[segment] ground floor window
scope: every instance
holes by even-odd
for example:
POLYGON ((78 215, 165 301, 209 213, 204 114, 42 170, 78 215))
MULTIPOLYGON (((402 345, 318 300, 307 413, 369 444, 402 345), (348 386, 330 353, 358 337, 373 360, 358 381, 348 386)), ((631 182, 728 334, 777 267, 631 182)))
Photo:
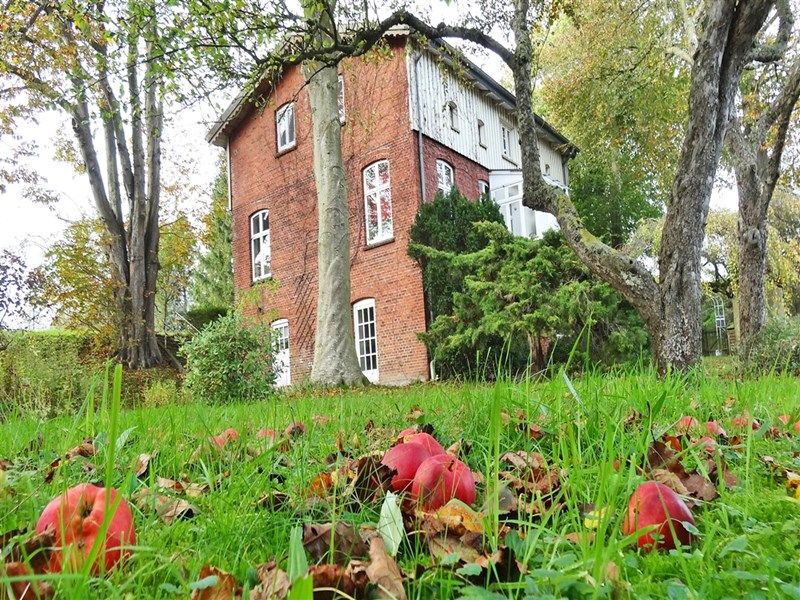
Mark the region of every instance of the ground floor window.
POLYGON ((270 325, 275 334, 275 348, 274 365, 276 376, 276 386, 281 387, 290 385, 291 381, 290 366, 289 333, 288 319, 281 319, 275 321, 270 325))
POLYGON ((375 300, 370 298, 356 302, 353 306, 353 314, 356 348, 360 365, 364 374, 370 382, 377 383, 379 377, 376 323, 375 300))

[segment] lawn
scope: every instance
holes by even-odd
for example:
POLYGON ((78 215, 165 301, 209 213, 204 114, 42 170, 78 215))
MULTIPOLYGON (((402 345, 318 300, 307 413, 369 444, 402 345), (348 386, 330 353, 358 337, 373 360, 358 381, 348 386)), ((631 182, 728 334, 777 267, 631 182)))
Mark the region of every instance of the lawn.
MULTIPOLYGON (((342 496, 342 486, 320 489, 321 475, 348 460, 340 456, 333 468, 326 460, 338 447, 353 457, 388 448, 399 430, 413 424, 428 424, 445 447, 460 442, 460 455, 480 477, 476 507, 485 513, 483 543, 487 551, 512 547, 495 566, 464 565, 457 551, 435 560, 421 535, 404 538, 397 557, 409 598, 595 597, 708 598, 737 597, 760 598, 800 597, 800 503, 786 485, 785 469, 800 469, 800 437, 778 420, 778 415, 789 414, 793 423, 800 419, 800 381, 786 377, 742 382, 699 373, 659 380, 648 372, 576 378, 573 391, 563 377, 541 382, 448 385, 430 384, 398 389, 369 388, 352 392, 298 392, 261 403, 218 406, 179 404, 114 412, 103 407, 98 393, 95 409, 44 422, 23 418, 0 425, 0 458, 11 462, 0 485, 0 532, 33 526, 46 503, 67 487, 85 481, 103 481, 109 464, 112 484, 129 497, 142 488, 158 488, 158 477, 200 484, 192 497, 161 489, 160 494, 192 502, 194 515, 167 523, 145 503, 133 509, 138 539, 131 560, 102 579, 75 575, 51 578, 60 597, 187 598, 204 564, 229 572, 244 586, 255 579, 255 568, 273 557, 286 569, 291 532, 297 524, 344 522, 357 525, 378 522, 382 498, 353 505, 342 496), (697 531, 691 548, 645 554, 637 549, 635 536, 623 536, 621 525, 630 493, 644 480, 645 458, 655 439, 674 432, 682 415, 696 416, 701 426, 690 433, 696 438, 707 420, 716 420, 730 436, 715 440, 736 481, 731 487, 717 480, 718 497, 693 508, 697 531), (485 498, 505 466, 500 458, 506 451, 538 451, 560 477, 550 497, 538 497, 538 511, 505 514, 485 498), (307 429, 285 449, 257 440, 256 431, 265 426, 280 431, 293 422, 303 422, 307 429), (51 462, 89 437, 95 438, 96 456, 60 462, 48 484, 44 482, 51 462), (236 427, 241 437, 217 452, 207 439, 228 427, 236 427), (761 423, 757 431, 734 425, 737 415, 751 415, 761 423), (258 503, 277 491, 287 494, 284 502, 258 503), (143 453, 153 455, 145 473, 138 459, 143 453), (109 430, 120 432, 115 445, 106 444, 109 430)), ((702 448, 693 447, 686 437, 679 457, 687 472, 708 464, 702 448)))

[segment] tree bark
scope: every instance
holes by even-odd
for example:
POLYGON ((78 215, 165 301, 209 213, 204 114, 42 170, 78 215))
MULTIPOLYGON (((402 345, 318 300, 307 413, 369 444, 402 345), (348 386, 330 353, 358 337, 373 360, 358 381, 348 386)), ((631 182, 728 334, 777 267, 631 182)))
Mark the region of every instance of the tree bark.
MULTIPOLYGON (((318 221, 318 299, 317 304, 314 359, 310 379, 313 383, 328 386, 362 384, 365 379, 356 354, 351 305, 349 208, 344 165, 341 148, 341 128, 338 109, 338 72, 336 68, 317 61, 308 61, 302 65, 307 84, 311 107, 314 173, 317 191, 318 221)), ((330 22, 326 13, 314 15, 318 19, 330 22)), ((316 34, 324 39, 324 33, 316 34)))
MULTIPOLYGON (((780 174, 781 161, 794 109, 800 98, 800 58, 796 58, 774 99, 753 122, 746 124, 738 118, 731 119, 726 138, 736 177, 739 203, 739 219, 737 225, 738 251, 738 272, 740 340, 740 349, 746 354, 752 340, 764 327, 766 320, 765 290, 767 265, 767 221, 769 208, 780 174)), ((740 112, 746 115, 751 107, 744 105, 740 112)), ((767 55, 777 60, 781 56, 765 51, 767 55)), ((790 14, 781 21, 792 21, 790 14)))

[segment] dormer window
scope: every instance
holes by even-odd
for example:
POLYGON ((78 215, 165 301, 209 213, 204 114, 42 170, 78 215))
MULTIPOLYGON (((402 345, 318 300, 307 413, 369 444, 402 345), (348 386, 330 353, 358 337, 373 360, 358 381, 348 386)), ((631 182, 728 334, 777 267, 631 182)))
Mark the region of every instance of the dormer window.
POLYGON ((295 118, 294 115, 294 103, 287 103, 279 108, 276 112, 276 129, 277 149, 279 153, 295 147, 296 143, 295 118))
POLYGON ((458 108, 455 102, 450 101, 447 105, 447 109, 449 117, 450 128, 458 133, 459 130, 459 119, 458 108))
POLYGON ((479 145, 483 148, 487 148, 486 138, 485 125, 482 120, 478 119, 477 124, 478 139, 479 145))

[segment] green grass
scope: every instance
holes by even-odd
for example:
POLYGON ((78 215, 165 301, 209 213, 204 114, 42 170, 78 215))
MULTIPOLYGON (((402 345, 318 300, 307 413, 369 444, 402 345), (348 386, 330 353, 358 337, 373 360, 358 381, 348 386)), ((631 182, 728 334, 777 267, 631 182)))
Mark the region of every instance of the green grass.
MULTIPOLYGON (((426 549, 408 542, 401 548, 399 562, 408 576, 406 588, 410 598, 457 598, 473 584, 509 597, 765 598, 800 597, 800 505, 767 470, 760 457, 768 454, 785 466, 800 469, 800 435, 770 439, 759 433, 745 437, 742 452, 724 450, 739 484, 694 512, 701 535, 689 550, 643 554, 619 531, 628 497, 643 478, 625 459, 639 465, 653 436, 671 429, 681 415, 692 414, 701 421, 714 418, 730 431, 734 414, 749 412, 767 428, 784 412, 800 417, 800 382, 789 377, 741 381, 698 373, 659 380, 650 373, 609 376, 591 375, 574 381, 577 400, 561 377, 542 382, 418 386, 329 393, 302 392, 265 403, 212 406, 188 404, 126 410, 118 414, 117 432, 129 432, 124 444, 110 458, 108 444, 93 460, 98 472, 86 474, 80 459, 63 466, 49 485, 42 480, 49 462, 88 436, 107 437, 112 414, 97 395, 94 408, 77 415, 45 421, 22 418, 0 426, 0 458, 15 461, 4 488, 0 489, 0 532, 35 524, 44 505, 66 487, 85 481, 103 481, 109 459, 115 463, 110 482, 128 496, 140 484, 132 474, 137 455, 158 452, 150 467, 151 476, 222 482, 219 487, 191 500, 200 511, 194 518, 165 525, 153 513, 134 510, 139 545, 128 565, 101 580, 78 577, 55 579, 61 597, 185 598, 202 565, 211 563, 245 581, 251 568, 275 556, 285 564, 291 531, 296 524, 343 519, 356 524, 377 521, 380 504, 363 506, 354 513, 339 505, 317 504, 306 510, 292 505, 276 510, 255 507, 256 500, 276 488, 300 500, 316 475, 329 468, 324 459, 334 450, 338 431, 355 453, 389 446, 392 433, 408 425, 411 407, 419 407, 445 447, 459 439, 470 444, 465 460, 491 482, 497 471, 498 455, 509 450, 537 450, 566 473, 555 507, 537 519, 515 524, 525 535, 516 552, 526 561, 527 575, 508 582, 485 574, 469 581, 449 568, 432 568, 426 549), (266 426, 280 431, 292 421, 303 421, 309 429, 286 453, 265 453, 253 459, 242 452, 219 456, 208 453, 191 463, 192 452, 210 436, 230 426, 240 430, 242 446, 255 446, 255 431, 266 426), (593 540, 572 544, 563 539, 567 533, 586 532, 580 510, 585 502, 606 508, 593 540), (535 443, 513 425, 504 425, 503 412, 513 415, 519 408, 531 416, 543 415, 544 438, 535 443), (643 418, 631 427, 624 420, 635 409, 643 418), (619 570, 618 582, 607 579, 609 562, 619 570), (616 458, 624 464, 618 473, 611 466, 616 458), (370 419, 377 428, 367 434, 364 427, 370 419)), ((487 543, 498 544, 496 524, 488 523, 487 543)), ((480 487, 478 505, 485 501, 485 487, 480 487)))

